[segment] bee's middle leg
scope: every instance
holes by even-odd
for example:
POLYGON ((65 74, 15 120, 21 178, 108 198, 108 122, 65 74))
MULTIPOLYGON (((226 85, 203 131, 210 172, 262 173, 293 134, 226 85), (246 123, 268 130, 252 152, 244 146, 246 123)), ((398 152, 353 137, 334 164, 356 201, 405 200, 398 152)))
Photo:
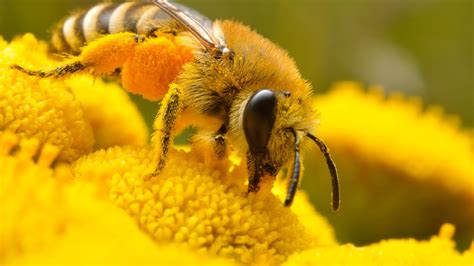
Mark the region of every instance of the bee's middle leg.
POLYGON ((164 168, 167 160, 171 141, 173 140, 173 131, 178 115, 182 112, 183 96, 181 91, 178 87, 172 86, 162 101, 161 106, 153 125, 155 131, 152 138, 152 142, 154 146, 154 150, 153 161, 156 166, 154 172, 150 175, 146 177, 147 181, 148 181, 159 175, 164 168))

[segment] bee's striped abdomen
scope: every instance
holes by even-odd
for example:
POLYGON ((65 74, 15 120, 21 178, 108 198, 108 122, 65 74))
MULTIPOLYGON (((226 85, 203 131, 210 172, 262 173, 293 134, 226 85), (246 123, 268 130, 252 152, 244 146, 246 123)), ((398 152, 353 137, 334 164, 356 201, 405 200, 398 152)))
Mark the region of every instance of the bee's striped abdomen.
POLYGON ((157 6, 151 3, 137 2, 127 2, 120 4, 105 3, 97 5, 90 9, 76 14, 68 18, 53 31, 52 42, 53 47, 56 52, 65 52, 75 54, 79 53, 81 47, 105 34, 111 34, 121 32, 132 32, 140 34, 147 34, 151 31, 171 22, 171 18, 157 6))
POLYGON ((86 37, 86 41, 91 41, 96 39, 102 35, 109 33, 109 22, 112 14, 116 8, 117 8, 118 4, 102 4, 92 8, 88 11, 86 16, 86 20, 83 26, 86 37))

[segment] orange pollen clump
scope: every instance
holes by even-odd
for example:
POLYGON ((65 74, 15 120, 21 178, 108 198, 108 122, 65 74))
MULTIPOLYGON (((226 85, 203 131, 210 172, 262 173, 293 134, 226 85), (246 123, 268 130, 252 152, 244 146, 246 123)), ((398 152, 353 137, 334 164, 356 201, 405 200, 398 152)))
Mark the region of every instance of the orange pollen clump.
POLYGON ((108 75, 113 73, 116 69, 121 67, 133 54, 134 49, 139 45, 135 39, 136 35, 134 33, 126 32, 106 35, 92 42, 83 48, 79 60, 82 64, 94 66, 94 72, 97 74, 103 74, 108 75))
POLYGON ((152 100, 161 99, 167 91, 168 87, 179 74, 184 64, 190 61, 193 57, 191 49, 178 43, 172 39, 160 36, 161 37, 147 39, 136 47, 133 54, 128 61, 124 64, 122 72, 122 81, 123 85, 128 91, 142 95, 145 99, 152 100))

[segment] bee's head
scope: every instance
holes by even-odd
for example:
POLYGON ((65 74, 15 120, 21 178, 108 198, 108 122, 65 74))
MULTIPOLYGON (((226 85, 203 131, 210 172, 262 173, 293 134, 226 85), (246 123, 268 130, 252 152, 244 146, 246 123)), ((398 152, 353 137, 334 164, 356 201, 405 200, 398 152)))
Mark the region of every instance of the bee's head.
POLYGON ((244 133, 248 146, 249 183, 251 188, 253 181, 258 188, 258 183, 261 176, 265 172, 273 176, 277 174, 281 167, 289 162, 293 162, 289 184, 287 197, 285 201, 286 206, 291 205, 297 188, 300 174, 301 165, 300 148, 300 137, 307 137, 318 145, 325 157, 332 177, 333 189, 333 208, 337 211, 339 203, 339 187, 337 173, 335 165, 330 156, 326 145, 319 139, 310 133, 311 129, 304 127, 306 120, 315 120, 310 114, 308 119, 304 113, 306 110, 302 106, 306 105, 303 99, 299 98, 295 100, 291 98, 291 93, 285 91, 281 92, 266 88, 254 92, 249 98, 243 111, 243 119, 242 124, 244 133), (293 105, 299 105, 295 108, 293 105), (292 109, 300 111, 299 113, 292 109), (291 154, 293 157, 291 161, 291 154))
MULTIPOLYGON (((310 137, 318 122, 317 113, 312 102, 310 85, 300 74, 293 59, 282 48, 243 25, 232 21, 217 22, 231 56, 216 56, 212 53, 206 53, 200 54, 191 70, 182 73, 198 73, 187 77, 199 77, 198 83, 200 88, 210 88, 224 96, 224 102, 229 102, 228 118, 230 138, 239 152, 243 152, 247 158, 247 163, 249 178, 249 192, 258 191, 261 177, 265 174, 276 176, 282 167, 289 166, 291 178, 288 194, 285 205, 289 206, 292 202, 299 179, 301 162, 300 153, 300 144, 304 144, 307 139, 316 140, 310 137)), ((325 155, 333 177, 334 193, 333 207, 338 208, 337 178, 334 164, 330 158, 324 144, 317 139, 321 149, 325 155)))
POLYGON ((286 162, 290 161, 295 145, 293 135, 293 128, 299 128, 295 130, 300 130, 299 126, 293 122, 296 119, 289 117, 287 106, 289 103, 290 92, 284 92, 268 88, 262 88, 252 92, 245 103, 245 107, 242 114, 242 128, 248 148, 248 156, 258 159, 256 167, 262 171, 273 176, 277 174, 282 166, 286 165, 286 162))

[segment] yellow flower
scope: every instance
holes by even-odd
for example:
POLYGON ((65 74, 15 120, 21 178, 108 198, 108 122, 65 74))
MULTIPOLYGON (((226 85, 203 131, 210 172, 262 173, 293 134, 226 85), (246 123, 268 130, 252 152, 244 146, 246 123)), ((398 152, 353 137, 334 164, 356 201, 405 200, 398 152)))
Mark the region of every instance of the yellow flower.
POLYGON ((33 46, 31 38, 26 35, 23 46, 19 42, 8 45, 1 40, 0 47, 0 129, 11 131, 22 137, 34 137, 42 143, 50 143, 58 146, 61 150, 59 158, 65 160, 73 160, 91 151, 93 140, 92 132, 90 126, 86 121, 80 104, 68 90, 64 84, 45 79, 38 80, 37 78, 29 77, 10 68, 22 54, 33 54, 26 48, 33 46))
MULTIPOLYGON (((297 193, 295 197, 294 201, 291 207, 291 211, 295 213, 298 217, 301 224, 307 229, 309 234, 318 239, 318 246, 331 246, 337 244, 334 231, 332 226, 330 225, 325 217, 320 215, 315 209, 313 205, 312 205, 306 192, 300 189, 297 193), (324 230, 320 229, 324 228, 324 230)), ((287 184, 286 180, 281 180, 276 182, 272 190, 272 191, 282 202, 286 196, 287 190, 287 184)))
POLYGON ((271 194, 269 190, 246 196, 245 175, 238 166, 230 173, 216 165, 204 164, 199 161, 199 151, 173 151, 170 155, 168 165, 157 182, 153 184, 146 183, 143 178, 153 168, 151 164, 152 148, 128 147, 123 148, 117 147, 83 157, 75 163, 74 172, 78 180, 90 179, 107 193, 114 203, 127 211, 144 231, 159 243, 182 243, 187 247, 219 255, 230 256, 247 263, 255 261, 283 262, 288 255, 314 246, 331 245, 335 243, 331 227, 321 218, 315 218, 314 210, 308 210, 307 198, 299 198, 294 207, 302 210, 299 218, 314 222, 312 232, 301 225, 296 215, 288 208, 283 207, 280 199, 271 194))
POLYGON ((131 101, 127 93, 120 87, 113 83, 107 83, 99 79, 94 79, 88 76, 77 76, 71 79, 65 80, 65 82, 71 89, 76 98, 82 105, 86 118, 91 124, 94 134, 96 148, 105 148, 119 145, 142 145, 147 143, 149 137, 147 125, 136 107, 131 101))
POLYGON ((27 34, 15 40, 10 44, 0 40, 0 129, 14 131, 22 137, 34 137, 42 143, 48 142, 57 146, 61 149, 59 159, 71 161, 91 151, 95 139, 95 147, 102 148, 117 145, 134 144, 146 144, 148 137, 146 124, 136 108, 123 90, 115 84, 107 84, 99 79, 89 76, 76 75, 72 78, 66 80, 40 79, 28 76, 10 68, 14 63, 33 68, 43 67, 57 62, 48 56, 46 43, 37 41, 31 34, 27 34))
POLYGON ((70 166, 62 165, 53 169, 49 167, 60 151, 56 147, 46 144, 40 151, 38 140, 21 140, 18 147, 18 137, 11 133, 3 132, 0 136, 0 202, 1 208, 0 214, 0 261, 1 265, 36 264, 92 264, 125 264, 134 265, 142 263, 165 264, 190 264, 201 262, 207 265, 233 265, 233 261, 202 254, 197 254, 182 247, 170 246, 158 246, 139 230, 133 221, 124 212, 117 208, 100 193, 97 188, 89 183, 77 181, 71 182, 72 175, 70 166), (32 160, 39 153, 37 162, 32 160), (9 155, 12 151, 16 151, 16 155, 9 155))
POLYGON ((451 239, 454 232, 454 227, 449 224, 444 224, 438 236, 434 236, 428 241, 417 241, 413 239, 387 240, 378 243, 363 247, 356 247, 350 244, 334 247, 311 249, 291 256, 283 265, 288 266, 296 265, 300 266, 309 265, 467 265, 472 265, 474 262, 474 247, 460 255, 454 248, 455 244, 451 239))
MULTIPOLYGON (((330 93, 317 98, 316 104, 321 113, 321 127, 317 134, 328 143, 340 171, 343 200, 343 210, 334 217, 329 210, 323 211, 329 215, 343 241, 354 241, 358 244, 369 243, 386 237, 401 236, 428 237, 443 223, 448 222, 454 223, 459 232, 456 237, 464 247, 469 244, 474 233, 474 186, 473 137, 472 133, 459 129, 455 119, 443 116, 439 108, 423 109, 418 99, 407 100, 398 94, 385 98, 379 88, 372 88, 366 93, 358 83, 344 82, 336 85, 330 93)), ((306 171, 324 175, 325 169, 320 170, 309 164, 306 171)), ((327 188, 325 192, 318 191, 319 195, 329 193, 327 188)))
MULTIPOLYGON (((71 183, 71 169, 67 164, 51 170, 50 165, 59 151, 55 146, 45 145, 42 150, 38 150, 38 140, 25 140, 20 143, 20 148, 14 148, 17 144, 17 137, 10 133, 1 133, 0 138, 0 167, 4 170, 0 176, 0 201, 2 209, 0 217, 0 237, 2 241, 0 248, 0 260, 4 265, 45 264, 127 264, 134 265, 144 263, 149 263, 165 265, 172 264, 237 265, 232 260, 201 253, 197 253, 189 249, 189 245, 157 245, 137 228, 133 220, 107 200, 95 183, 78 179, 71 183), (39 156, 36 164, 32 159, 38 152, 39 156), (17 150, 16 155, 9 155, 13 150, 17 150)), ((401 240, 390 240, 365 247, 356 247, 352 245, 334 246, 321 246, 291 255, 284 265, 308 265, 325 264, 372 265, 389 264, 420 265, 471 265, 474 258, 474 247, 462 255, 454 250, 454 243, 451 239, 455 228, 450 225, 444 225, 438 236, 429 241, 401 240)), ((261 257, 259 262, 268 263, 274 258, 261 257)), ((197 164, 193 166, 205 169, 203 165, 197 164)))

